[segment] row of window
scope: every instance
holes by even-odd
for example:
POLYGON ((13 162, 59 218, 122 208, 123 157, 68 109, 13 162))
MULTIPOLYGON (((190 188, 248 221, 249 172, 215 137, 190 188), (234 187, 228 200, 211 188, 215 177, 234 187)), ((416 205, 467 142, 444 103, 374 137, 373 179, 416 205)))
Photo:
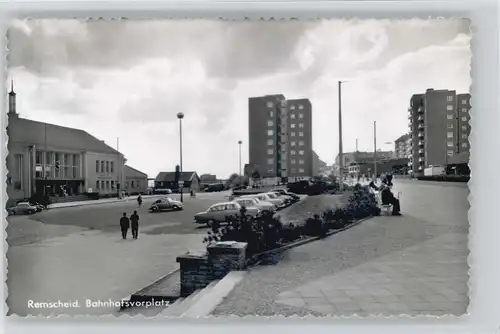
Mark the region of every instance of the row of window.
MULTIPOLYGON (((296 119, 297 117, 296 113, 290 113, 290 119, 296 119)), ((269 111, 269 114, 268 114, 271 119, 274 119, 274 111, 270 110, 272 111, 269 111)), ((298 113, 298 117, 299 119, 303 119, 304 118, 304 114, 302 113, 298 113)), ((272 126, 271 124, 270 126, 272 126)))
MULTIPOLYGON (((448 120, 452 120, 456 118, 455 117, 454 114, 447 114, 447 118, 448 120)), ((465 116, 463 116, 459 119, 461 119, 461 121, 465 122, 469 119, 465 116)))
MULTIPOLYGON (((454 132, 447 132, 447 138, 453 138, 454 136, 454 132)), ((461 134, 461 139, 466 139, 468 138, 468 134, 464 133, 461 134)))
POLYGON ((36 151, 35 158, 35 172, 36 178, 76 178, 80 177, 80 154, 68 154, 57 152, 52 152, 36 151))
POLYGON ((115 181, 111 180, 97 180, 96 183, 96 190, 106 190, 115 189, 115 181))
MULTIPOLYGON (((447 144, 448 147, 454 147, 454 142, 452 141, 448 141, 447 144)), ((462 148, 466 148, 468 147, 468 143, 464 142, 462 142, 461 145, 462 148)))
MULTIPOLYGON (((269 146, 273 146, 274 144, 274 140, 272 139, 268 139, 267 144, 269 146)), ((304 146, 305 144, 305 142, 301 140, 298 141, 298 146, 304 146)), ((293 148, 294 147, 297 145, 297 142, 295 141, 291 141, 290 144, 293 148)))
POLYGON ((96 160, 96 166, 95 164, 96 170, 95 168, 96 173, 114 173, 114 162, 112 161, 108 161, 96 160))
MULTIPOLYGON (((301 168, 299 168, 298 171, 298 173, 305 173, 305 170, 301 168)), ((297 173, 297 169, 293 168, 291 169, 291 173, 297 173)))
MULTIPOLYGON (((274 130, 268 130, 267 132, 268 136, 274 136, 274 130)), ((298 136, 302 137, 304 136, 304 132, 298 132, 298 136)), ((296 135, 296 132, 292 132, 289 134, 293 137, 297 136, 296 135)))
MULTIPOLYGON (((269 119, 267 123, 268 127, 273 127, 274 125, 274 121, 269 119)), ((295 123, 291 123, 290 126, 290 128, 296 128, 297 124, 295 123)), ((304 128, 304 123, 298 123, 298 127, 300 128, 304 128)))
MULTIPOLYGON (((272 108, 274 107, 274 103, 272 101, 268 101, 266 105, 267 105, 268 108, 272 108)), ((290 104, 289 109, 294 110, 296 109, 296 107, 295 105, 291 105, 290 104)), ((297 107, 300 110, 304 109, 304 106, 300 104, 297 107)))
MULTIPOLYGON (((452 102, 453 100, 453 96, 451 95, 449 96, 447 96, 447 100, 448 102, 452 102)), ((466 99, 462 99, 461 102, 463 104, 467 104, 468 102, 468 100, 466 99)))
MULTIPOLYGON (((461 127, 462 131, 466 131, 468 130, 468 126, 466 125, 462 125, 461 127)), ((453 129, 454 127, 452 123, 448 123, 450 124, 447 124, 447 128, 449 129, 453 129)))

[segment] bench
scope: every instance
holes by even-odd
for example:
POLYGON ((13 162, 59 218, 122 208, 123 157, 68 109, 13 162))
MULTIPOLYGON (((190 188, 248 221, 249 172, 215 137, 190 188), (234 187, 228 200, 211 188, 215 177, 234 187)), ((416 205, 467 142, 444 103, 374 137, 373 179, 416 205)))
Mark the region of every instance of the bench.
POLYGON ((381 215, 386 216, 392 215, 392 205, 390 204, 385 204, 387 205, 382 205, 380 206, 381 210, 381 215))

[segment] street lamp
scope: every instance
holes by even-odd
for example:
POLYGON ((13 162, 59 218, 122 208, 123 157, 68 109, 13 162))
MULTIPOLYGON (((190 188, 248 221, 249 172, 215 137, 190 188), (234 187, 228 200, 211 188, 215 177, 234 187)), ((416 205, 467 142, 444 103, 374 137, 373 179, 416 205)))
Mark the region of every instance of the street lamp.
MULTIPOLYGON (((180 143, 179 141, 180 147, 180 163, 179 178, 182 178, 183 164, 182 140, 182 120, 184 117, 184 113, 180 112, 176 115, 179 120, 179 135, 180 143)), ((179 180, 178 187, 179 187, 180 195, 180 201, 183 202, 183 180, 179 180)))
POLYGON ((239 174, 241 178, 242 175, 242 171, 241 154, 241 149, 242 141, 240 140, 238 141, 239 149, 239 174))

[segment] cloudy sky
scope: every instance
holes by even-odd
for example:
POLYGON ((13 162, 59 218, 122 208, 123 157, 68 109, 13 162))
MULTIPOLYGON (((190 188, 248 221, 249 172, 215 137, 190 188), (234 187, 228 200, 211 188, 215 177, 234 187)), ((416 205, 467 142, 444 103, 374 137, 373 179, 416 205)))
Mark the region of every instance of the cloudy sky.
POLYGON ((358 137, 360 150, 373 150, 373 120, 378 122, 378 141, 381 149, 391 149, 388 144, 407 131, 407 108, 412 94, 423 92, 426 88, 447 89, 468 92, 471 82, 469 21, 456 20, 363 20, 236 22, 194 20, 184 21, 69 21, 55 20, 14 22, 9 32, 9 80, 14 79, 21 117, 84 129, 114 147, 119 136, 121 150, 126 156, 130 165, 155 177, 158 172, 172 170, 179 161, 178 111, 186 114, 183 122, 184 146, 183 169, 225 177, 238 170, 238 139, 243 141, 242 149, 243 163, 248 160, 248 97, 282 93, 288 98, 310 98, 313 108, 313 148, 325 162, 331 163, 338 152, 338 104, 337 81, 347 80, 342 93, 343 109, 344 151, 353 151, 358 137))

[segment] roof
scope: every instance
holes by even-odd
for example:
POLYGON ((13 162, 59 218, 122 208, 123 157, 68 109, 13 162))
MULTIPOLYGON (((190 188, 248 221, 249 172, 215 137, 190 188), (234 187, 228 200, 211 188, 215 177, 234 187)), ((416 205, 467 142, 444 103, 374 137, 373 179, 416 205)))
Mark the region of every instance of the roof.
MULTIPOLYGON (((161 182, 168 181, 175 181, 175 172, 160 172, 156 178, 155 181, 161 182)), ((194 176, 198 177, 197 173, 193 171, 188 171, 186 172, 181 172, 180 175, 179 181, 191 181, 194 176)))
POLYGON ((403 135, 396 139, 395 142, 406 141, 410 138, 410 135, 408 134, 403 134, 403 135))
POLYGON ((125 165, 124 168, 124 173, 128 174, 127 173, 129 172, 131 174, 139 174, 147 178, 147 174, 131 167, 127 165, 125 165))
POLYGON ((84 151, 90 151, 98 153, 108 153, 115 154, 120 153, 113 148, 109 146, 103 141, 80 129, 66 127, 53 124, 30 120, 24 118, 10 117, 8 126, 10 139, 13 142, 31 144, 42 146, 55 147, 63 149, 79 150, 84 151))

